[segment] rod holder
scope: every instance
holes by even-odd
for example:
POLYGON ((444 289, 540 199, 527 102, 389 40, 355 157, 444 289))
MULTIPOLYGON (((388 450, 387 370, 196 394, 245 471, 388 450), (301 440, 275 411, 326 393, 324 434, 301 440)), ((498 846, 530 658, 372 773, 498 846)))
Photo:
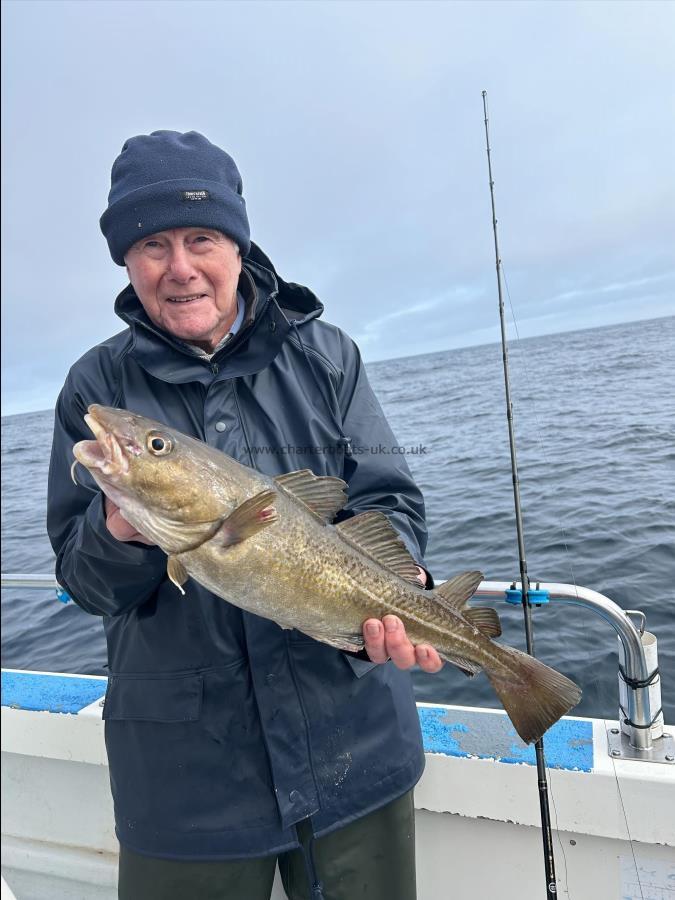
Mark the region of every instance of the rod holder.
MULTIPOLYGON (((651 715, 651 726, 649 730, 653 741, 662 737, 664 730, 664 717, 661 704, 661 690, 656 635, 644 630, 639 633, 648 671, 647 684, 643 686, 648 689, 651 715)), ((619 637, 618 641, 619 659, 619 671, 618 675, 619 689, 619 719, 622 732, 631 738, 631 723, 628 711, 629 707, 629 693, 633 687, 630 683, 631 679, 626 667, 626 659, 623 645, 619 637)), ((628 615, 634 611, 626 611, 628 615)))
MULTIPOLYGON (((581 606, 597 614, 611 625, 617 633, 621 649, 622 667, 627 677, 625 703, 630 746, 636 750, 646 752, 643 758, 648 759, 653 746, 652 729, 652 718, 649 680, 651 675, 640 633, 628 614, 615 602, 603 595, 590 589, 569 584, 536 582, 535 589, 547 592, 551 601, 581 606)), ((522 583, 483 581, 473 596, 477 599, 504 600, 507 591, 522 589, 522 583)))

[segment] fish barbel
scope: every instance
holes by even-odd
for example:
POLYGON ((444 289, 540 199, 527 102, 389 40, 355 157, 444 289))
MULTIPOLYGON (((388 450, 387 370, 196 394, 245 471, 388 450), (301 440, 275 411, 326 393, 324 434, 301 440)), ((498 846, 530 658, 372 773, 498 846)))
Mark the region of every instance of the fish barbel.
POLYGON ((523 741, 533 742, 580 700, 581 692, 572 681, 530 656, 493 640, 502 632, 494 609, 466 606, 483 577, 479 571, 464 572, 432 590, 424 590, 418 582, 416 564, 383 512, 368 510, 336 525, 330 524, 347 499, 343 480, 303 470, 271 478, 247 467, 206 444, 162 424, 125 410, 91 405, 85 418, 96 439, 75 444, 75 460, 85 466, 129 523, 168 554, 167 575, 180 589, 190 576, 213 593, 247 611, 273 620, 284 628, 295 628, 318 640, 347 651, 363 650, 363 621, 393 613, 401 619, 412 644, 431 643, 443 658, 471 675, 484 670, 523 741))

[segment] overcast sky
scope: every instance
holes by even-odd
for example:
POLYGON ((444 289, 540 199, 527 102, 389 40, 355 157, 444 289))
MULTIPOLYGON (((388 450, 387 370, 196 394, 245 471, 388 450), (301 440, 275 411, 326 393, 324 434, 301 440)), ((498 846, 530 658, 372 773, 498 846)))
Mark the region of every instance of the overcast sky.
POLYGON ((326 305, 325 317, 355 336, 367 361, 496 341, 499 335, 481 91, 489 93, 491 137, 502 256, 521 337, 673 314, 675 310, 674 215, 675 103, 675 5, 671 2, 303 2, 104 2, 19 1, 3 3, 3 148, 2 413, 51 408, 70 365, 89 348, 122 328, 111 307, 126 282, 124 270, 112 263, 97 222, 106 204, 111 165, 128 136, 160 129, 198 130, 233 155, 242 174, 253 239, 267 252, 284 278, 310 285, 326 305))

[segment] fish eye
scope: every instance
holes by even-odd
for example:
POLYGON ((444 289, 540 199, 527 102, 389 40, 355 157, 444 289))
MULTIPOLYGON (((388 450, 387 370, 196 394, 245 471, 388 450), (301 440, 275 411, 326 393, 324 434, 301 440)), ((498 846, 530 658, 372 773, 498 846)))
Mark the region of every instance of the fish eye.
POLYGON ((173 448, 173 443, 170 437, 154 432, 150 432, 147 437, 146 442, 147 449, 155 456, 161 456, 169 454, 173 448))

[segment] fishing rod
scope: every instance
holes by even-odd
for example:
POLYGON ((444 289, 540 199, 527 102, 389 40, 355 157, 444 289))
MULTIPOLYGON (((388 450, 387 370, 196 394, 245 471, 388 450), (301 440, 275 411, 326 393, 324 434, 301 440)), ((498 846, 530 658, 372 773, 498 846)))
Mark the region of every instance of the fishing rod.
MULTIPOLYGON (((487 103, 487 91, 482 92, 491 203, 499 309, 506 403, 517 535, 526 644, 528 654, 535 657, 530 598, 530 583, 528 578, 518 472, 513 411, 511 396, 502 283, 502 269, 499 248, 489 133, 487 103)), ((546 881, 546 898, 557 897, 557 888, 546 770, 543 739, 540 738, 535 744, 535 750, 546 881)))

